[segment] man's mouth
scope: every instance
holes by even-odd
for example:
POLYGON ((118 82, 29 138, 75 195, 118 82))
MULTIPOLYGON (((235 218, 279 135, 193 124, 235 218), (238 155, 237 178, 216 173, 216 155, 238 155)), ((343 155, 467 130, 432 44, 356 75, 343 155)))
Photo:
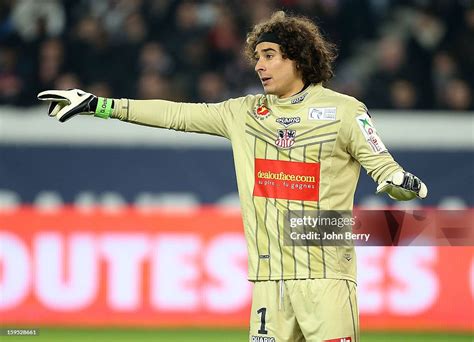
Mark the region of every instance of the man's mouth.
POLYGON ((266 85, 264 84, 266 83, 272 78, 270 77, 261 77, 261 80, 262 84, 266 85))

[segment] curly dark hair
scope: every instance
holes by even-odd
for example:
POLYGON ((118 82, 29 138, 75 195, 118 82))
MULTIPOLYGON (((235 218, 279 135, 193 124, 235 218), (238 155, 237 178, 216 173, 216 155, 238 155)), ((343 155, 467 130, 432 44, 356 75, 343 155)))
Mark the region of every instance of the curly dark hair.
POLYGON ((253 27, 252 31, 248 33, 244 52, 248 59, 253 63, 255 62, 255 50, 259 37, 265 33, 273 33, 281 43, 280 48, 284 58, 288 58, 295 61, 297 69, 301 72, 304 84, 325 82, 331 79, 334 75, 332 64, 336 57, 336 49, 335 45, 325 39, 317 26, 308 17, 288 15, 282 11, 278 11, 273 14, 269 20, 258 24, 253 27))

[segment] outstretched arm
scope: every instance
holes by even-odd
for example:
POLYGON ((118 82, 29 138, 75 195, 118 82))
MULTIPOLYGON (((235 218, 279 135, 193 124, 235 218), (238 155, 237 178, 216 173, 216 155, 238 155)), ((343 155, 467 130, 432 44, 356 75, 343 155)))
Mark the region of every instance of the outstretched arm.
POLYGON ((55 117, 60 121, 64 122, 80 114, 89 114, 104 118, 114 118, 137 124, 189 132, 206 133, 231 138, 231 128, 240 109, 243 104, 243 98, 233 99, 216 104, 196 103, 183 103, 160 100, 139 100, 102 98, 78 89, 70 90, 48 90, 38 94, 38 99, 50 102, 48 114, 55 117))

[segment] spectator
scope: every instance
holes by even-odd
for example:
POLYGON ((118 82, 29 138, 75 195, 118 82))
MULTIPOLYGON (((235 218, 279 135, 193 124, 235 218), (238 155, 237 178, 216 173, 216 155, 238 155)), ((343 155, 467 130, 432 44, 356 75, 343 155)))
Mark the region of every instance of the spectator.
POLYGON ((12 17, 13 24, 16 30, 25 41, 31 41, 43 36, 58 36, 63 32, 65 25, 65 12, 62 3, 56 0, 43 0, 39 1, 33 0, 17 0, 17 1, 13 8, 12 17))
POLYGON ((459 75, 458 67, 455 61, 450 54, 444 51, 440 51, 434 55, 433 59, 432 68, 432 77, 435 97, 436 101, 436 105, 439 106, 442 102, 442 97, 447 85, 449 81, 455 78, 459 75))
POLYGON ((474 40, 474 7, 472 4, 470 9, 466 10, 462 17, 457 20, 461 20, 464 19, 458 26, 451 45, 454 57, 459 61, 464 77, 468 77, 471 87, 474 86, 474 44, 472 43, 474 40))
POLYGON ((144 73, 139 79, 137 92, 136 99, 171 99, 171 93, 169 89, 169 82, 165 81, 162 77, 155 73, 144 73))
POLYGON ((416 109, 418 100, 417 93, 416 89, 412 83, 406 80, 396 80, 391 84, 390 89, 390 102, 391 108, 402 110, 412 109, 416 109))
POLYGON ((40 47, 39 59, 38 64, 38 80, 39 90, 43 89, 47 89, 53 87, 56 79, 64 69, 64 49, 63 42, 58 39, 55 38, 44 41, 40 47))
POLYGON ((228 98, 229 94, 226 88, 225 82, 220 74, 215 72, 207 72, 202 74, 199 79, 197 92, 198 92, 198 102, 215 103, 220 102, 228 98))
POLYGON ((219 67, 228 63, 234 59, 236 54, 240 53, 241 41, 239 37, 236 23, 234 17, 229 13, 224 11, 219 15, 215 24, 211 29, 208 36, 211 51, 215 52, 211 56, 212 64, 219 67))
POLYGON ((80 82, 79 78, 76 74, 72 73, 65 73, 58 76, 55 81, 55 89, 67 89, 82 88, 82 84, 80 82))
POLYGON ((409 79, 411 73, 408 66, 406 64, 406 54, 404 42, 399 37, 393 36, 386 36, 381 39, 378 44, 377 68, 375 73, 372 77, 368 87, 367 97, 366 102, 369 107, 376 108, 390 108, 390 85, 396 80, 401 78, 405 79, 409 79))
MULTIPOLYGON (((118 62, 120 55, 115 53, 115 51, 111 48, 107 33, 99 20, 91 16, 87 16, 80 19, 73 31, 68 49, 69 53, 69 62, 74 70, 80 75, 83 83, 90 83, 99 80, 106 80, 115 73, 111 70, 118 62)), ((113 70, 118 70, 118 67, 113 70)))
POLYGON ((16 49, 11 47, 9 48, 5 48, 0 51, 0 104, 15 104, 19 103, 22 92, 24 85, 23 81, 18 71, 17 65, 18 57, 18 53, 16 49))
MULTIPOLYGON (((338 44, 339 54, 333 86, 350 95, 361 97, 372 108, 413 108, 426 109, 465 108, 474 85, 474 9, 468 2, 454 1, 387 1, 361 0, 356 2, 336 0, 270 0, 260 1, 244 0, 237 2, 178 0, 87 0, 71 1, 49 0, 2 0, 0 6, 0 81, 1 103, 27 105, 36 104, 34 93, 53 84, 103 85, 98 88, 113 94, 132 94, 149 82, 157 90, 165 77, 169 94, 179 93, 180 97, 195 101, 202 96, 207 97, 217 78, 223 82, 230 97, 245 91, 254 92, 259 89, 254 73, 243 61, 240 52, 246 28, 267 17, 278 7, 313 17, 320 25, 324 33, 338 44), (461 90, 461 94, 455 95, 448 88, 448 83, 461 90), (210 85, 199 85, 209 77, 209 71, 214 74, 210 85), (456 79, 462 79, 461 83, 452 81, 456 79)), ((141 90, 144 97, 155 91, 141 90)))
POLYGON ((88 92, 90 92, 96 94, 101 94, 96 96, 107 97, 108 97, 112 95, 111 85, 106 82, 96 82, 89 85, 84 89, 88 92))
POLYGON ((138 64, 138 68, 140 72, 156 72, 162 75, 170 75, 174 70, 174 63, 172 59, 165 50, 162 45, 155 41, 150 41, 144 45, 141 49, 139 56, 138 64))
POLYGON ((444 95, 443 99, 444 101, 442 105, 445 109, 461 111, 473 110, 472 101, 472 91, 469 86, 464 80, 458 79, 452 79, 446 86, 444 95))

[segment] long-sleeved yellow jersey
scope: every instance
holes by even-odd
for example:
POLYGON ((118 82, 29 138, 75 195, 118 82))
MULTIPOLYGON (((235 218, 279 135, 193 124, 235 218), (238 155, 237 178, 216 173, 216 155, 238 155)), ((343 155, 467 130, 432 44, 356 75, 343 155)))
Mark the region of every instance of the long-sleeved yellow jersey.
POLYGON ((248 247, 248 276, 250 281, 316 278, 332 278, 356 281, 356 261, 353 247, 328 245, 300 246, 285 244, 283 240, 285 215, 290 211, 351 210, 361 164, 375 181, 381 182, 401 168, 393 159, 378 136, 365 105, 355 99, 316 84, 291 97, 282 99, 272 95, 250 95, 214 104, 180 103, 161 100, 116 100, 112 117, 128 122, 189 132, 207 133, 228 138, 232 146, 246 239, 248 247))

